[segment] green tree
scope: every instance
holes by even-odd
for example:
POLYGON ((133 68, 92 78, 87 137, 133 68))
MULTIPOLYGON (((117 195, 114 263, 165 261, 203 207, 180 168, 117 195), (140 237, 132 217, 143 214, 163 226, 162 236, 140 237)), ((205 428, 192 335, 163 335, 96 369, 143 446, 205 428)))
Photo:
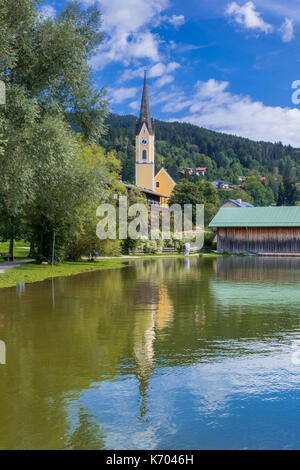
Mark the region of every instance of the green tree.
MULTIPOLYGON (((100 12, 94 6, 85 10, 80 7, 78 2, 69 3, 55 20, 41 18, 37 3, 33 0, 19 0, 15 2, 1 0, 0 37, 4 41, 0 53, 0 79, 5 82, 7 91, 7 105, 0 110, 1 135, 5 135, 6 145, 1 147, 0 203, 2 227, 11 227, 11 250, 16 230, 25 216, 30 216, 27 224, 33 222, 33 210, 40 194, 45 215, 43 223, 39 220, 38 224, 40 229, 46 231, 40 236, 45 238, 45 245, 40 238, 38 243, 43 255, 47 255, 49 233, 56 224, 59 217, 47 227, 45 223, 51 219, 53 208, 64 207, 64 192, 57 183, 64 185, 68 183, 74 192, 74 199, 80 199, 78 193, 83 189, 72 181, 72 169, 77 176, 77 164, 72 168, 70 157, 74 154, 74 140, 71 135, 71 129, 81 132, 86 140, 98 140, 105 129, 103 124, 107 105, 104 96, 104 90, 96 91, 92 85, 89 61, 96 47, 101 43, 103 36, 100 30, 100 12), (54 190, 56 178, 56 191, 50 194, 48 200, 43 195, 49 181, 48 190, 54 190), (60 168, 58 149, 63 151, 60 168), (48 139, 39 143, 37 137, 48 139), (45 172, 45 168, 49 169, 48 180, 45 172), (47 133, 46 122, 50 126, 47 133), (59 138, 66 140, 60 143, 59 138)), ((33 232, 29 226, 28 232, 33 232)))
POLYGON ((274 200, 274 196, 272 191, 271 188, 266 188, 260 181, 259 182, 255 176, 250 176, 247 181, 246 190, 250 195, 253 199, 255 203, 255 205, 260 206, 267 206, 271 204, 274 200))
POLYGON ((20 234, 21 221, 24 214, 25 205, 32 199, 32 188, 31 184, 33 173, 33 169, 31 157, 31 152, 27 153, 23 150, 29 139, 30 129, 37 117, 38 113, 38 106, 36 100, 28 100, 23 87, 17 85, 13 87, 9 84, 7 88, 8 101, 4 112, 0 110, 2 113, 2 132, 5 137, 5 145, 0 155, 0 164, 1 168, 0 179, 0 230, 2 237, 6 237, 10 239, 10 256, 13 256, 14 238, 20 234))
POLYGON ((278 193, 277 206, 281 206, 284 205, 285 201, 285 192, 283 182, 280 182, 278 190, 278 193))
POLYGON ((205 204, 205 224, 207 225, 211 219, 217 211, 219 203, 218 193, 214 186, 209 182, 204 180, 200 180, 196 183, 191 182, 185 179, 176 185, 174 189, 170 198, 169 204, 180 204, 183 208, 184 204, 193 204, 193 221, 195 224, 196 208, 196 204, 205 204))
POLYGON ((254 205, 254 200, 252 196, 247 192, 244 190, 226 190, 220 189, 219 191, 218 189, 218 194, 220 201, 220 203, 223 203, 229 199, 231 199, 235 200, 240 199, 245 202, 247 202, 253 205, 254 205))
POLYGON ((84 161, 80 157, 80 146, 77 139, 70 130, 68 125, 58 116, 46 118, 32 127, 29 142, 33 167, 31 186, 32 198, 27 203, 25 209, 25 215, 39 255, 46 259, 50 259, 53 233, 56 231, 57 247, 62 249, 73 234, 81 220, 81 209, 94 207, 108 197, 108 191, 109 177, 103 161, 96 161, 93 166, 84 161))
MULTIPOLYGON (((107 254, 118 254, 120 250, 120 244, 118 240, 109 242, 101 241, 97 238, 96 231, 96 226, 98 222, 96 215, 96 207, 103 201, 116 204, 113 197, 114 193, 125 192, 125 187, 119 183, 119 179, 121 168, 120 162, 117 159, 114 152, 105 153, 104 149, 95 144, 88 145, 81 140, 77 157, 80 163, 84 167, 86 173, 84 177, 88 186, 88 191, 83 198, 81 203, 75 207, 73 222, 72 224, 73 228, 66 243, 66 255, 68 259, 76 260, 85 255, 90 258, 94 257, 96 253, 107 254)), ((87 189, 83 188, 84 192, 87 189)))
POLYGON ((297 200, 297 189, 295 181, 292 180, 292 178, 288 177, 284 179, 284 200, 285 204, 290 205, 294 205, 296 200, 297 200))

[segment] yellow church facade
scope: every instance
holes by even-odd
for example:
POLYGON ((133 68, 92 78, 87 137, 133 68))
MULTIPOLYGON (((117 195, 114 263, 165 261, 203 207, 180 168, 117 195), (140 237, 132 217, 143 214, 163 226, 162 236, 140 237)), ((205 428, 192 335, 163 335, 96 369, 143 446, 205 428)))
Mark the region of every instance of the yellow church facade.
POLYGON ((172 178, 168 173, 165 168, 161 168, 159 172, 157 174, 154 179, 155 187, 155 191, 163 194, 167 196, 168 197, 170 197, 173 190, 176 184, 174 180, 172 178))
POLYGON ((154 125, 151 119, 146 77, 146 72, 145 72, 143 93, 139 120, 136 126, 136 161, 135 170, 136 180, 135 182, 137 187, 143 191, 143 189, 156 193, 160 196, 160 204, 162 207, 166 207, 173 189, 176 184, 164 167, 155 175, 155 136, 154 125))
POLYGON ((136 185, 142 188, 150 189, 150 190, 154 191, 154 172, 155 164, 154 157, 155 153, 154 148, 154 135, 150 135, 148 130, 146 124, 144 123, 141 130, 139 135, 136 138, 136 185))

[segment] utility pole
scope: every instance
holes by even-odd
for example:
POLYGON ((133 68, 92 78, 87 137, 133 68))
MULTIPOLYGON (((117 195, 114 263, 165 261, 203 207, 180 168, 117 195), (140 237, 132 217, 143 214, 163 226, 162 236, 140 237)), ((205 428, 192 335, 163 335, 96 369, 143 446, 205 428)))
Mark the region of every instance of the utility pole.
POLYGON ((54 265, 55 255, 55 242, 56 234, 54 230, 53 234, 53 238, 52 253, 52 265, 54 265))
POLYGON ((1 79, 0 82, 0 105, 5 105, 6 103, 6 89, 5 84, 1 79))

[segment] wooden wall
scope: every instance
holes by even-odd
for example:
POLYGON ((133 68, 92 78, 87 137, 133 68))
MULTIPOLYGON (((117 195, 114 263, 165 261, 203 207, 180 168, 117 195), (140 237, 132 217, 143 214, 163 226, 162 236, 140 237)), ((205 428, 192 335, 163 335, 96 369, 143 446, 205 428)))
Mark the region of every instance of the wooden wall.
POLYGON ((244 253, 248 252, 255 253, 296 253, 300 252, 300 228, 288 227, 273 227, 253 228, 218 228, 217 246, 218 252, 239 253, 244 253))

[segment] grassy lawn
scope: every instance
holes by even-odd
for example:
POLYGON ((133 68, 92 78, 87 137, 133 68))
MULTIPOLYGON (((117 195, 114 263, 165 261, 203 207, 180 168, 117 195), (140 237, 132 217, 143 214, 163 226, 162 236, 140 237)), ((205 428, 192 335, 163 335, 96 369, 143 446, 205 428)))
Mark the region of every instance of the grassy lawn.
POLYGON ((0 288, 15 286, 17 283, 22 282, 31 283, 45 280, 49 278, 61 276, 69 276, 89 271, 109 269, 123 267, 127 261, 119 259, 112 260, 100 260, 93 262, 65 262, 55 266, 49 265, 40 265, 29 263, 16 268, 10 269, 1 274, 0 275, 0 288))
MULTIPOLYGON (((21 240, 22 241, 16 241, 14 245, 14 256, 16 261, 28 258, 29 250, 29 245, 28 243, 21 240)), ((0 242, 0 253, 8 253, 9 249, 9 241, 5 242, 0 242)), ((0 256, 0 262, 4 261, 0 256)))
POLYGON ((215 253, 211 252, 213 253, 200 253, 199 256, 201 258, 209 258, 224 257, 231 256, 230 254, 224 253, 215 253))

